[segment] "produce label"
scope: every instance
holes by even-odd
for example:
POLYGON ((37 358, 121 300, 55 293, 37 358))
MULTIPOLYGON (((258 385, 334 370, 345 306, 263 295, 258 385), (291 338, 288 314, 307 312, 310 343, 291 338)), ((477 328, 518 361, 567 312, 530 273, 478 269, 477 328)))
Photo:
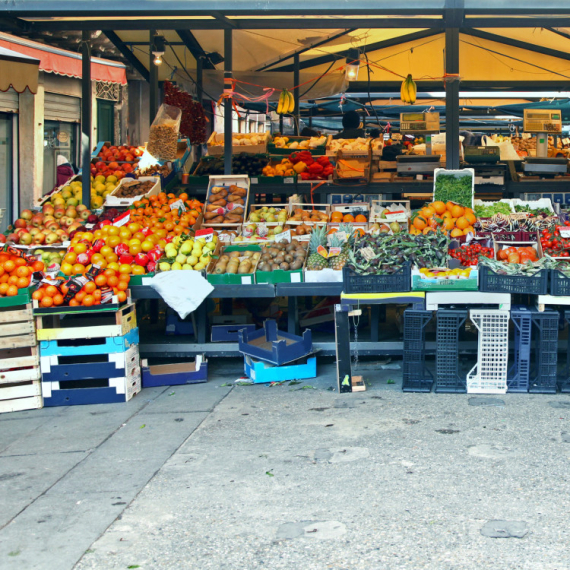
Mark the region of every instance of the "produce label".
POLYGON ((329 248, 328 256, 329 258, 334 257, 340 255, 342 248, 338 247, 333 247, 329 248))
POLYGON ((291 240, 291 232, 292 231, 289 230, 285 231, 275 235, 275 242, 290 242, 291 240))
POLYGON ((129 223, 130 219, 130 212, 128 211, 122 215, 117 218, 113 223, 114 226, 119 227, 129 223))
POLYGON ((326 259, 328 256, 328 252, 326 248, 324 246, 320 245, 319 245, 317 249, 317 253, 321 255, 322 257, 326 259))
POLYGON ((213 228, 209 228, 207 229, 203 229, 196 231, 195 236, 197 238, 204 238, 206 241, 206 243, 212 241, 214 234, 214 230, 213 228))
POLYGON ((556 228, 559 232, 561 237, 564 238, 570 238, 570 227, 564 226, 557 226, 557 228, 556 228))

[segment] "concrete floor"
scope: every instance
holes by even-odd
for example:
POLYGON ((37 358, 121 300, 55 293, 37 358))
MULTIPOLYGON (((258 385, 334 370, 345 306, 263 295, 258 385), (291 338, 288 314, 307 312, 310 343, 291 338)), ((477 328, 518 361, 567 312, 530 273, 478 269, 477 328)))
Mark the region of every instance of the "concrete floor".
POLYGON ((400 391, 401 371, 369 368, 364 372, 371 384, 367 392, 343 395, 329 389, 335 386, 333 363, 319 366, 319 378, 294 386, 221 386, 240 376, 240 361, 220 360, 213 364, 208 384, 143 391, 127 404, 54 408, 0 416, 0 568, 14 570, 198 569, 347 570, 570 569, 568 512, 570 505, 570 400, 568 396, 511 395, 477 398, 467 395, 404 394, 400 391), (484 537, 489 529, 501 538, 484 537))

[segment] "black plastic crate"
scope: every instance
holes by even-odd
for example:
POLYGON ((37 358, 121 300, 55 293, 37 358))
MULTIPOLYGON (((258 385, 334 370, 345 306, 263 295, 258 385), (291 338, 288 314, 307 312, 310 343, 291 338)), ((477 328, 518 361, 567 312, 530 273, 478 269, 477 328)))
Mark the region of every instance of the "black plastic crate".
POLYGON ((570 277, 566 277, 561 271, 555 269, 551 270, 550 289, 550 294, 554 296, 570 296, 570 277))
POLYGON ((404 392, 431 392, 433 384, 433 376, 430 371, 425 368, 425 328, 431 319, 433 315, 432 311, 408 309, 404 311, 404 338, 403 361, 403 383, 402 388, 404 392))
MULTIPOLYGON (((570 332, 568 335, 567 348, 566 359, 566 363, 564 377, 559 384, 560 390, 563 393, 570 393, 570 332)), ((570 311, 564 311, 564 318, 566 322, 570 325, 570 311)))
POLYGON ((400 270, 390 275, 360 275, 355 273, 347 267, 343 268, 344 293, 383 293, 406 292, 411 291, 411 270, 409 264, 405 264, 400 270))
POLYGON ((508 393, 527 393, 529 389, 530 371, 530 358, 532 323, 532 316, 529 308, 522 306, 512 306, 510 315, 514 326, 514 362, 508 372, 507 381, 508 393))
POLYGON ((503 275, 496 273, 486 266, 481 265, 479 268, 479 290, 483 292, 490 292, 533 295, 544 295, 548 293, 549 270, 543 269, 531 276, 519 275, 503 275))
POLYGON ((438 393, 466 393, 466 377, 460 377, 459 372, 459 333, 468 316, 468 310, 457 310, 439 309, 437 312, 436 328, 437 334, 436 341, 436 380, 435 391, 438 393))
POLYGON ((533 370, 531 372, 529 384, 529 392, 533 393, 552 394, 557 392, 557 372, 559 313, 551 309, 547 309, 543 312, 533 309, 531 312, 533 329, 531 334, 534 338, 534 353, 536 357, 533 370))

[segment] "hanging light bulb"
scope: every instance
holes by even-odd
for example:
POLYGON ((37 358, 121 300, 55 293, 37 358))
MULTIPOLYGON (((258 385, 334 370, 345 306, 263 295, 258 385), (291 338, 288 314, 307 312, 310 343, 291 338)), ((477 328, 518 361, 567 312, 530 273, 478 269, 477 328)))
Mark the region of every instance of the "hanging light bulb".
POLYGON ((360 53, 358 49, 353 48, 348 50, 346 59, 345 74, 347 81, 356 81, 358 77, 359 70, 360 64, 360 53))
POLYGON ((152 53, 155 57, 154 60, 154 64, 158 66, 162 64, 162 57, 165 52, 165 40, 164 36, 158 35, 154 37, 152 49, 152 53))

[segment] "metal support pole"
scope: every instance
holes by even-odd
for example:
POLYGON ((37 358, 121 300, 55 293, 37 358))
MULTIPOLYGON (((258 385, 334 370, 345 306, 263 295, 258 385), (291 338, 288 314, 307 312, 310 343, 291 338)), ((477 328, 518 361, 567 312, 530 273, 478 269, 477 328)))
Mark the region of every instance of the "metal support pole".
MULTIPOLYGON (((224 101, 224 173, 228 175, 232 174, 232 100, 227 97, 224 101)), ((231 80, 232 78, 232 29, 228 28, 224 30, 224 89, 231 90, 232 86, 231 80)))
POLYGON ((294 119, 294 134, 298 136, 300 133, 299 124, 300 126, 300 110, 299 106, 300 102, 300 90, 298 86, 300 82, 300 71, 299 54, 294 54, 294 76, 293 81, 295 88, 293 91, 294 100, 295 104, 294 119))
POLYGON ((158 68, 154 63, 154 57, 152 53, 154 44, 154 38, 156 34, 156 30, 150 30, 149 57, 150 57, 149 62, 150 82, 149 89, 149 126, 153 122, 158 110, 158 68))
MULTIPOLYGON (((198 56, 197 61, 197 74, 196 78, 197 92, 197 99, 198 103, 203 104, 203 58, 198 56)), ((198 145, 196 148, 196 159, 200 160, 202 156, 202 145, 198 145)), ((195 143, 192 140, 191 143, 195 143)))
POLYGON ((92 97, 91 74, 91 56, 90 31, 82 31, 82 99, 81 103, 82 107, 81 124, 81 156, 82 178, 82 203, 90 208, 91 192, 91 172, 90 168, 91 164, 91 153, 92 147, 91 143, 92 129, 92 97))
MULTIPOLYGON (((459 119, 459 87, 460 83, 458 77, 451 77, 446 82, 446 165, 448 169, 458 169, 460 164, 459 119)), ((460 16, 457 10, 446 10, 446 20, 456 27, 446 28, 445 35, 445 71, 446 75, 459 75, 459 22, 457 20, 460 16)))

